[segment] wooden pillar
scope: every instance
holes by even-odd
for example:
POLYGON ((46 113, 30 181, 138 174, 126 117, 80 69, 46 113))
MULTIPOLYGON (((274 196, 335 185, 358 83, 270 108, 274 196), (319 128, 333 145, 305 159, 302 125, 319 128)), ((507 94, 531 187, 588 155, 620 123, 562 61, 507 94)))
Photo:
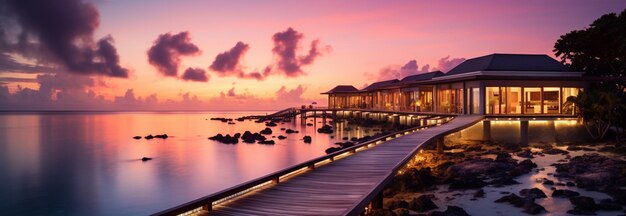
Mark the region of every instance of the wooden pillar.
POLYGON ((520 144, 523 146, 528 146, 528 135, 529 121, 527 120, 521 120, 520 123, 520 144))
POLYGON ((439 154, 443 154, 444 152, 445 146, 444 142, 444 138, 443 136, 437 139, 437 141, 436 146, 437 144, 437 153, 439 154))
POLYGON ((491 126, 490 121, 483 120, 483 141, 490 141, 491 139, 491 126))

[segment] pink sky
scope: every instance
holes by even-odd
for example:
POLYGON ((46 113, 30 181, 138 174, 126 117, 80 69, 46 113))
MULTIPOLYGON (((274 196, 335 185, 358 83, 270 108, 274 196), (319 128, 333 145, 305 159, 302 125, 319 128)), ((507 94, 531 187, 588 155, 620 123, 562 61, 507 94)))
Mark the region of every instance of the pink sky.
MULTIPOLYGON (((572 30, 584 28, 601 15, 624 10, 626 2, 614 0, 586 1, 400 1, 389 3, 379 1, 276 1, 270 3, 258 1, 139 1, 104 0, 90 2, 99 13, 99 24, 93 33, 93 42, 110 34, 119 57, 119 65, 129 70, 127 79, 104 75, 67 73, 64 64, 54 62, 47 65, 57 69, 56 76, 48 72, 30 73, 0 66, 0 100, 8 100, 1 109, 209 109, 214 110, 237 109, 276 109, 316 101, 322 104, 327 103, 320 93, 340 84, 352 84, 358 88, 383 78, 392 78, 380 75, 383 70, 395 70, 414 59, 421 70, 428 63, 430 70, 440 69, 439 60, 447 56, 451 59, 470 58, 493 53, 519 53, 552 54, 553 45, 559 36, 572 30), (148 59, 147 53, 160 35, 168 33, 175 35, 181 32, 188 32, 189 42, 197 47, 199 51, 189 55, 179 55, 178 76, 164 76, 148 59), (296 61, 302 71, 295 73, 282 72, 276 54, 272 51, 275 46, 274 34, 286 32, 289 27, 301 34, 295 59, 302 59, 308 54, 313 40, 319 40, 319 55, 315 55, 311 62, 296 61), (249 45, 236 66, 236 70, 244 73, 261 72, 268 66, 273 66, 272 72, 262 80, 243 78, 230 72, 224 76, 210 68, 217 55, 230 50, 238 41, 249 45), (188 67, 206 70, 208 82, 185 81, 180 77, 188 67), (40 85, 49 85, 52 90, 41 96, 40 85), (25 93, 24 87, 32 90, 25 93)), ((6 49, 1 51, 20 63, 37 64, 39 59, 30 57, 6 49)), ((83 4, 80 0, 67 0, 83 4)))

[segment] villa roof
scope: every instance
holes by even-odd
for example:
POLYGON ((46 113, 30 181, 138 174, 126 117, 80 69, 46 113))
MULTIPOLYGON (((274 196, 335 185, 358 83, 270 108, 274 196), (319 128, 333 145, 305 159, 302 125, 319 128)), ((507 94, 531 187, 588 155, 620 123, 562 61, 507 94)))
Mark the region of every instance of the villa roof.
POLYGON ((451 75, 460 74, 478 71, 532 71, 567 72, 571 71, 567 67, 558 61, 544 54, 493 54, 469 59, 465 61, 446 73, 446 75, 451 75))
POLYGON ((432 71, 434 72, 430 72, 418 74, 408 76, 400 80, 400 82, 404 83, 409 82, 419 81, 428 80, 432 79, 432 78, 444 75, 444 73, 440 71, 432 71))
POLYGON ((399 82, 399 80, 397 79, 393 79, 391 80, 381 81, 373 83, 366 87, 360 90, 363 91, 368 91, 377 89, 382 88, 395 83, 399 82))
POLYGON ((359 90, 353 86, 351 85, 339 85, 326 92, 322 93, 323 94, 341 93, 345 93, 358 92, 359 90))

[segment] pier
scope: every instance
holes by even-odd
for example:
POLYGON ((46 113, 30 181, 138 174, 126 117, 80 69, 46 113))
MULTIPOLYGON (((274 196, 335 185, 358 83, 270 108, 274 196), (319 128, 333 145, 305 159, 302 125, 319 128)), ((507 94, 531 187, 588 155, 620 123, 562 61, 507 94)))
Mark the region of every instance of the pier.
POLYGON ((368 141, 349 148, 308 161, 190 202, 153 214, 157 215, 358 215, 365 211, 366 207, 373 208, 382 208, 382 192, 385 187, 399 171, 415 154, 422 147, 430 143, 437 142, 438 149, 443 149, 443 138, 447 135, 461 130, 475 124, 484 118, 479 115, 465 115, 454 117, 442 117, 430 123, 368 141))

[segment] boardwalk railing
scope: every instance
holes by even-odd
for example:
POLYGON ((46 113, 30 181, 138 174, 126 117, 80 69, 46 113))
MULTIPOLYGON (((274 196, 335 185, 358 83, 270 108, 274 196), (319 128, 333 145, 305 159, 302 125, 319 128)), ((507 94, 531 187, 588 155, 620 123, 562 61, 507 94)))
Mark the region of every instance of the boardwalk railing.
POLYGON ((444 124, 450 121, 453 117, 449 116, 438 118, 434 116, 434 123, 416 127, 404 130, 379 137, 373 139, 339 151, 316 158, 255 179, 232 187, 212 194, 154 214, 155 216, 168 215, 189 215, 204 210, 211 211, 214 206, 234 199, 256 190, 272 184, 278 184, 282 181, 296 175, 342 158, 382 143, 389 140, 424 129, 444 124))

